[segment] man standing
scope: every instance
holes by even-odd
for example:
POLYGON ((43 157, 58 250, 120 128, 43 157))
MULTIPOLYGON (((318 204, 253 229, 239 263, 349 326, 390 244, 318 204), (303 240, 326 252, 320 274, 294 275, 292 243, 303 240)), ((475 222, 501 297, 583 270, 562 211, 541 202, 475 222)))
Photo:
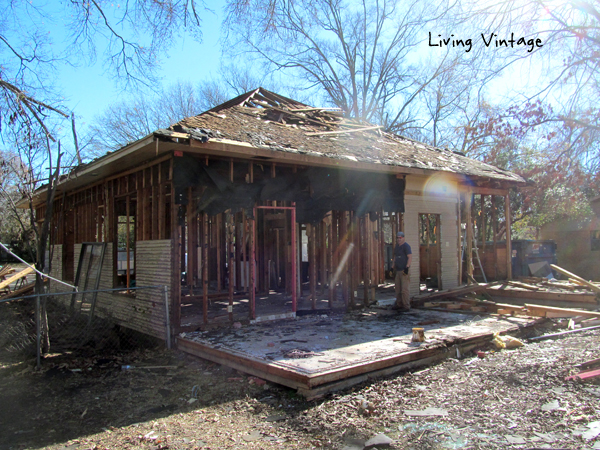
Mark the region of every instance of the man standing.
POLYGON ((409 291, 410 279, 409 270, 412 260, 412 253, 410 245, 405 242, 405 237, 403 232, 398 232, 397 235, 396 245, 394 249, 395 288, 396 299, 395 308, 401 312, 406 312, 410 310, 410 300, 409 291))

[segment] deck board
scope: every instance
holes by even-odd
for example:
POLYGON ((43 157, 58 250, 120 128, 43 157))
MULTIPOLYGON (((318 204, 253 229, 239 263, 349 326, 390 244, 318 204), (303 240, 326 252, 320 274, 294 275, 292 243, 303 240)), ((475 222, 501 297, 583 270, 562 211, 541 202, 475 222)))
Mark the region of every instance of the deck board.
POLYGON ((358 383, 368 374, 388 372, 393 373, 393 369, 420 361, 434 360, 456 355, 456 351, 467 351, 475 347, 484 345, 491 340, 494 333, 518 333, 540 320, 524 317, 502 317, 495 315, 476 316, 454 312, 414 310, 407 314, 397 314, 391 310, 369 310, 359 313, 301 316, 294 319, 245 325, 240 329, 220 329, 200 332, 184 333, 178 338, 178 346, 181 350, 296 389, 308 397, 310 390, 335 384, 349 385, 353 379, 358 383), (421 327, 425 329, 426 342, 421 343, 411 343, 412 327, 421 327), (439 322, 420 325, 432 321, 439 322), (300 355, 307 357, 291 357, 300 355))

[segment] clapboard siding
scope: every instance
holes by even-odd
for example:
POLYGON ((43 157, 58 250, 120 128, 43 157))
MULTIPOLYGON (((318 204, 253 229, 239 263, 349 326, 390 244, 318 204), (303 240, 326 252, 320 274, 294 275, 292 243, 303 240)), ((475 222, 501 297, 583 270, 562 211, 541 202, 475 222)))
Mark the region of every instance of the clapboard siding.
MULTIPOLYGON (((137 289, 134 296, 125 293, 107 292, 99 292, 96 303, 96 314, 100 317, 107 318, 122 326, 162 339, 166 339, 166 318, 164 288, 137 289)), ((162 285, 167 285, 170 293, 171 271, 172 267, 171 258, 171 240, 159 240, 155 241, 136 241, 136 287, 162 285)), ((113 243, 107 243, 100 281, 99 289, 110 289, 114 288, 113 275, 113 243)), ((81 244, 75 244, 76 259, 79 259, 81 244)))
POLYGON ((457 198, 449 196, 439 197, 424 195, 405 195, 404 228, 406 239, 413 249, 413 256, 410 292, 411 296, 419 294, 419 253, 418 249, 419 243, 419 235, 418 218, 419 214, 439 214, 441 219, 441 256, 442 284, 444 289, 452 288, 458 286, 458 261, 459 255, 458 250, 457 198))

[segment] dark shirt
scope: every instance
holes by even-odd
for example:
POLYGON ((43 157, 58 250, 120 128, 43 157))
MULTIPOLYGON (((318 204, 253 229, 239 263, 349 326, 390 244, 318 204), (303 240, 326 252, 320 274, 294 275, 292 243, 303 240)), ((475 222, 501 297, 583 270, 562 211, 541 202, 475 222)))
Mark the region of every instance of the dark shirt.
POLYGON ((404 242, 402 245, 396 244, 394 251, 394 266, 395 270, 400 271, 404 270, 406 268, 408 261, 408 255, 412 254, 411 248, 408 243, 404 242))

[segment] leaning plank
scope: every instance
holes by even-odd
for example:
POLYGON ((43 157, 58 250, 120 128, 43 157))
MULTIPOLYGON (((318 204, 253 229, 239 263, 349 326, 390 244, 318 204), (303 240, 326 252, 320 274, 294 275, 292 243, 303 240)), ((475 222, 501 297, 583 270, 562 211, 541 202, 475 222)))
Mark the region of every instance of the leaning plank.
POLYGON ((592 283, 587 281, 580 277, 556 265, 550 264, 551 268, 564 275, 571 279, 573 279, 593 290, 595 292, 600 293, 600 287, 592 283))
POLYGON ((534 313, 543 317, 567 317, 582 316, 587 317, 600 318, 600 312, 587 311, 576 309, 561 308, 538 305, 530 304, 525 304, 525 306, 530 313, 534 313))
POLYGON ((34 271, 35 270, 31 267, 27 267, 27 268, 19 272, 7 279, 1 282, 0 283, 0 289, 2 289, 8 286, 12 283, 26 276, 34 271))

